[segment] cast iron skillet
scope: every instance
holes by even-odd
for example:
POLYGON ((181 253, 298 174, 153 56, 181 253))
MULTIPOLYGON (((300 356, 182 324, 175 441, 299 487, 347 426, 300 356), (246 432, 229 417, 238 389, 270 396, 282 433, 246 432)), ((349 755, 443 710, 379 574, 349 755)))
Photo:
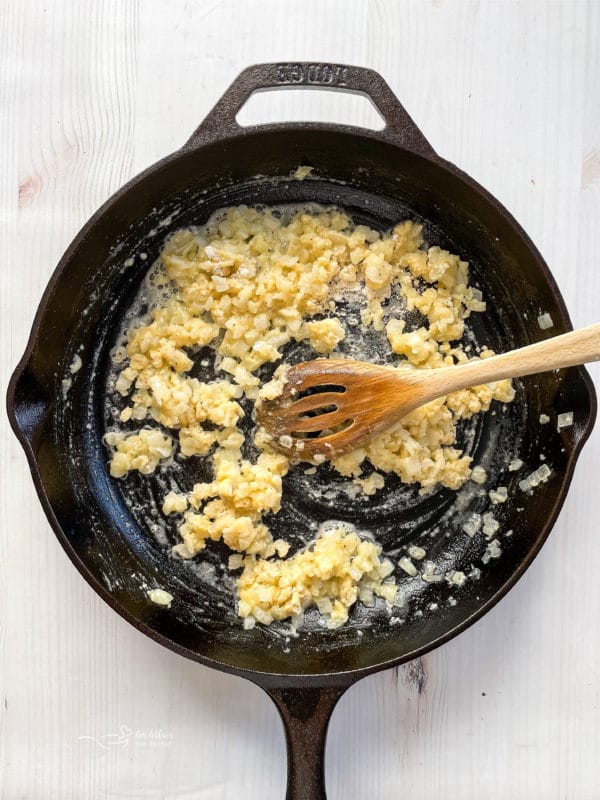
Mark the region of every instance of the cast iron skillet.
MULTIPOLYGON (((294 469, 286 479, 284 509, 271 521, 276 535, 287 534, 295 545, 314 534, 309 524, 334 517, 374 532, 388 553, 397 558, 409 543, 422 543, 443 574, 457 568, 469 576, 463 588, 396 574, 406 600, 391 616, 382 607, 356 607, 347 626, 332 632, 324 630, 310 613, 297 639, 286 637, 284 629, 241 629, 230 585, 222 586, 222 555, 216 547, 191 564, 168 555, 176 533, 155 507, 169 481, 188 487, 204 473, 201 460, 190 460, 150 479, 111 480, 101 438, 111 419, 111 402, 104 402, 110 355, 123 316, 168 233, 182 226, 204 222, 215 208, 240 204, 281 204, 308 201, 340 204, 359 221, 384 229, 405 216, 422 219, 429 241, 449 248, 470 261, 474 278, 488 300, 489 312, 471 323, 477 339, 501 351, 571 329, 559 290, 538 251, 511 215, 475 181, 437 155, 378 73, 363 68, 329 64, 266 64, 250 67, 238 77, 183 148, 135 177, 93 216, 66 251, 45 291, 25 353, 12 378, 8 393, 8 411, 13 428, 25 450, 39 497, 57 537, 78 570, 107 603, 138 629, 170 649, 206 665, 247 678, 265 690, 277 704, 286 730, 289 774, 288 799, 324 798, 323 758, 327 723, 337 700, 352 683, 369 674, 414 659, 455 636, 488 611, 517 582, 546 539, 565 498, 578 453, 591 430, 596 412, 595 394, 587 372, 579 367, 519 382, 516 401, 504 410, 500 405, 461 431, 462 445, 489 474, 487 488, 508 485, 511 501, 494 508, 502 557, 488 561, 484 536, 468 536, 461 528, 471 513, 489 510, 487 492, 471 482, 457 494, 442 488, 426 496, 392 481, 368 502, 348 498, 334 473, 322 472, 328 491, 320 494, 302 470, 294 469), (381 132, 340 125, 287 123, 240 128, 235 115, 253 91, 289 87, 315 87, 362 93, 372 100, 386 122, 381 132), (520 491, 517 482, 540 465, 540 453, 553 471, 549 480, 529 495, 520 491), (175 599, 170 610, 150 604, 145 590, 157 585, 169 590, 175 599), (574 426, 557 431, 556 414, 573 410, 574 426), (540 313, 550 313, 555 327, 542 332, 536 322, 540 313), (300 164, 315 168, 304 182, 290 177, 300 164), (520 472, 507 472, 507 464, 517 456, 526 463, 520 472), (538 422, 542 412, 552 419, 546 426, 538 422)), ((301 349, 290 349, 289 358, 301 358, 301 349)))

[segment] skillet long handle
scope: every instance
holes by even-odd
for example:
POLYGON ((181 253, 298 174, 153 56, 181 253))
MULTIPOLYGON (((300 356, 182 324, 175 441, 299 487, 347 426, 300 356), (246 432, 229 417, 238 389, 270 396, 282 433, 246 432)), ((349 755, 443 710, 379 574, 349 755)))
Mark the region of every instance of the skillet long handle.
POLYGON ((522 348, 482 360, 474 361, 453 367, 443 368, 435 371, 435 380, 430 381, 431 399, 450 392, 507 378, 515 378, 600 360, 600 322, 590 326, 554 337, 522 348), (438 390, 434 383, 442 387, 442 391, 438 390))
POLYGON ((337 702, 347 687, 309 688, 263 688, 275 703, 283 723, 286 736, 288 772, 286 800, 326 800, 324 772, 325 754, 325 744, 330 717, 337 702))

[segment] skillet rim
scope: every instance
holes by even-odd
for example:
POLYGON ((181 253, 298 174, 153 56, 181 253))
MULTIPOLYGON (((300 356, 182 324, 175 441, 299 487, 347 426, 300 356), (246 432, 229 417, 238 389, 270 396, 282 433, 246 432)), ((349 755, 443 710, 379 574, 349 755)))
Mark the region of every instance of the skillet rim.
MULTIPOLYGON (((483 617, 510 591, 534 561, 554 526, 566 499, 580 453, 594 426, 597 412, 597 397, 589 372, 582 366, 575 368, 588 395, 589 413, 577 436, 563 473, 561 489, 548 517, 532 545, 515 570, 499 589, 472 614, 442 635, 407 654, 353 670, 316 673, 280 673, 241 668, 197 653, 174 642, 123 608, 94 575, 76 552, 56 518, 40 473, 32 441, 19 421, 17 411, 17 391, 19 382, 26 370, 37 343, 44 318, 55 291, 76 250, 99 221, 133 188, 178 159, 216 141, 214 133, 200 128, 190 142, 151 165, 132 178, 108 198, 81 228, 69 245, 53 271, 39 303, 25 350, 9 381, 6 398, 7 411, 11 427, 24 450, 37 494, 52 529, 70 560, 92 589, 117 613, 140 632, 179 655, 212 668, 249 679, 263 687, 312 687, 347 686, 368 675, 400 665, 422 656, 457 636, 483 617)), ((561 314, 561 320, 566 330, 572 330, 572 324, 564 300, 552 273, 533 241, 514 217, 492 194, 466 173, 431 150, 417 152, 409 147, 403 147, 386 136, 385 131, 373 131, 355 126, 319 123, 301 123, 290 122, 251 126, 226 132, 217 138, 221 143, 245 138, 250 134, 266 134, 293 131, 300 133, 310 130, 372 139, 394 147, 412 157, 424 159, 451 173, 485 201, 521 239, 529 251, 549 289, 561 314)))

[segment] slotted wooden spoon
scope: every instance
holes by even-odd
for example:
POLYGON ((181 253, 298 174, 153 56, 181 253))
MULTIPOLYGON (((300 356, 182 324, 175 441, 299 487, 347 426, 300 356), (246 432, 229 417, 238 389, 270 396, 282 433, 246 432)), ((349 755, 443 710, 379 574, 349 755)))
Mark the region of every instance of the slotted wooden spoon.
POLYGON ((415 409, 437 398, 459 390, 508 378, 514 378, 600 360, 600 323, 486 359, 479 359, 455 366, 433 369, 393 368, 347 359, 316 359, 289 367, 282 394, 274 400, 257 404, 257 420, 272 438, 272 446, 297 460, 319 463, 360 447, 370 439, 393 426, 415 409))

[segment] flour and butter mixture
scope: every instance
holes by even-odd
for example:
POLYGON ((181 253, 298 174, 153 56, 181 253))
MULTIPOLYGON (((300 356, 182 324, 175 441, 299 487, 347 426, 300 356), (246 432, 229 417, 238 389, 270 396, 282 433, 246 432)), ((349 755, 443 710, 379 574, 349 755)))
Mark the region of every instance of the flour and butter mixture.
MULTIPOLYGON (((110 430, 104 438, 111 451, 110 474, 120 479, 133 469, 148 475, 174 458, 205 457, 212 466, 212 481, 196 484, 188 494, 169 492, 163 499, 163 514, 177 516, 181 543, 174 548, 178 557, 191 558, 211 541, 222 540, 232 551, 228 567, 237 574, 238 612, 246 627, 299 616, 307 607, 316 606, 330 628, 345 623, 352 604, 381 596, 391 607, 397 598, 392 565, 375 542, 344 525, 325 525, 307 547, 291 556, 287 541, 273 539, 265 519, 279 511, 285 476, 290 466, 286 456, 273 452, 259 430, 252 435, 259 454, 253 461, 243 457, 244 435, 238 423, 245 414, 239 400, 269 397, 286 374, 283 363, 272 382, 261 384, 261 366, 280 363, 284 346, 293 341, 309 344, 316 357, 335 353, 346 333, 338 302, 351 297, 359 310, 360 324, 380 336, 403 365, 431 369, 493 354, 489 349, 467 352, 461 344, 466 317, 486 310, 479 291, 468 286, 468 264, 439 247, 425 247, 420 224, 405 219, 385 234, 354 223, 341 209, 315 207, 274 209, 239 207, 218 212, 203 228, 178 231, 167 241, 150 275, 158 299, 148 314, 132 323, 112 356, 120 371, 115 386, 124 400, 119 419, 128 426, 110 430), (213 349, 220 378, 207 383, 191 374, 199 349, 213 349)), ((420 484, 424 492, 439 484, 457 490, 471 475, 471 459, 455 447, 458 421, 488 409, 493 399, 510 402, 514 395, 510 380, 453 393, 413 412, 393 429, 332 463, 336 470, 355 481, 358 490, 371 495, 384 486, 386 473, 395 473, 403 482, 420 484)), ((319 466, 312 479, 319 482, 319 466)))

